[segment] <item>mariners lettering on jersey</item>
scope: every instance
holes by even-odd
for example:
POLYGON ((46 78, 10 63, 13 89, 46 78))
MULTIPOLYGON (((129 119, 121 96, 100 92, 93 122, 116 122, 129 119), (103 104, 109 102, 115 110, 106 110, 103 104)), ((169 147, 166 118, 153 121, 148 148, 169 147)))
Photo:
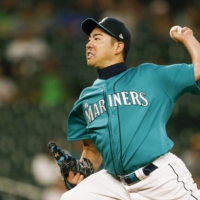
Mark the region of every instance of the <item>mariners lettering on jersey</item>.
POLYGON ((92 104, 93 105, 88 105, 88 103, 85 103, 85 113, 89 123, 93 121, 100 115, 104 113, 106 110, 105 104, 105 100, 103 99, 102 99, 96 103, 92 104))
MULTIPOLYGON (((112 94, 108 95, 108 103, 110 107, 123 106, 128 106, 137 105, 142 106, 144 107, 148 105, 148 100, 144 97, 147 95, 143 92, 138 93, 136 92, 118 92, 120 93, 112 94)), ((104 99, 102 99, 97 102, 93 104, 90 105, 87 103, 84 104, 85 114, 88 120, 88 123, 90 123, 96 119, 96 118, 102 114, 107 111, 106 108, 104 99)))
POLYGON ((148 100, 144 97, 147 95, 143 92, 138 93, 136 92, 121 92, 119 93, 108 95, 109 104, 111 107, 116 106, 121 106, 123 105, 128 106, 132 105, 147 106, 148 104, 148 100))

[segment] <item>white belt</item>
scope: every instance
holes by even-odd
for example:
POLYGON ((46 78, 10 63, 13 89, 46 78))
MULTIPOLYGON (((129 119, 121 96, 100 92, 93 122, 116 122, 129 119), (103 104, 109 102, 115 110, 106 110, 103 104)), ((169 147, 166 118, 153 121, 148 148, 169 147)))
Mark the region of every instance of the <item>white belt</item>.
POLYGON ((123 182, 128 185, 130 185, 142 180, 148 177, 150 173, 159 168, 170 160, 172 156, 173 155, 169 152, 162 156, 161 156, 151 163, 131 173, 127 175, 121 176, 122 175, 117 175, 120 179, 123 182))

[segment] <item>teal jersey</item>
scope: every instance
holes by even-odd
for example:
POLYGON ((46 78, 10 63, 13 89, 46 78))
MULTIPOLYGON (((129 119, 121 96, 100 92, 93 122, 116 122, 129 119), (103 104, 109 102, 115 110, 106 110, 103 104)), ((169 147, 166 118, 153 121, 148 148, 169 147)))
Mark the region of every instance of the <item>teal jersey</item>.
POLYGON ((125 175, 131 173, 139 168, 148 164, 160 156, 170 151, 173 147, 173 143, 166 134, 166 124, 172 112, 178 97, 187 92, 200 95, 200 89, 196 83, 194 77, 194 65, 178 64, 167 66, 163 66, 147 63, 134 68, 130 68, 123 72, 106 80, 97 79, 91 87, 84 89, 69 115, 68 120, 68 141, 91 139, 94 143, 98 151, 101 152, 104 162, 104 168, 110 173, 114 175, 125 175))

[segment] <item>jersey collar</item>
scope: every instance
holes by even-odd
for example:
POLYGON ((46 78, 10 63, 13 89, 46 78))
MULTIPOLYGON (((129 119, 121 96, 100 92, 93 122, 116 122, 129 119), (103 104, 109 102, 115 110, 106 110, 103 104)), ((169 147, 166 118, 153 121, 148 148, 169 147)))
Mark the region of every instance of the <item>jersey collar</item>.
POLYGON ((127 70, 127 67, 125 63, 123 61, 122 63, 118 63, 107 67, 102 69, 98 69, 97 72, 100 80, 101 79, 106 80, 125 71, 127 70))

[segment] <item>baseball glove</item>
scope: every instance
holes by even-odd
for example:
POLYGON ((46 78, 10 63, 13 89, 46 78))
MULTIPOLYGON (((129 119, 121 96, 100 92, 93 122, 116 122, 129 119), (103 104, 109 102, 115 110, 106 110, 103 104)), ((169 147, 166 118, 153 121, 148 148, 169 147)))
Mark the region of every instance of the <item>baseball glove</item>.
POLYGON ((92 164, 89 159, 85 158, 83 158, 82 162, 81 162, 70 156, 63 151, 59 149, 54 141, 52 141, 48 143, 48 148, 50 149, 54 156, 57 161, 58 165, 59 165, 61 174, 63 178, 65 185, 68 188, 66 189, 71 189, 76 186, 76 185, 69 183, 66 178, 68 177, 70 171, 84 175, 85 178, 94 173, 94 169, 92 164))

